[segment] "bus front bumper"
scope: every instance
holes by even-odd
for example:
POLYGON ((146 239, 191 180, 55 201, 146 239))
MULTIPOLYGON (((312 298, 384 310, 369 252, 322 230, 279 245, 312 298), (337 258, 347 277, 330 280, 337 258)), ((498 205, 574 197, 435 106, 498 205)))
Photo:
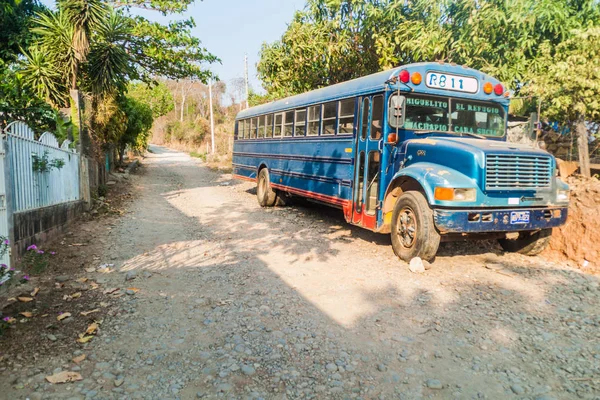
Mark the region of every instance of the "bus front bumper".
POLYGON ((441 233, 473 233, 496 232, 508 232, 525 231, 556 227, 564 224, 567 218, 568 207, 552 207, 540 209, 531 208, 525 209, 483 209, 475 210, 453 209, 434 209, 434 221, 437 228, 441 233))

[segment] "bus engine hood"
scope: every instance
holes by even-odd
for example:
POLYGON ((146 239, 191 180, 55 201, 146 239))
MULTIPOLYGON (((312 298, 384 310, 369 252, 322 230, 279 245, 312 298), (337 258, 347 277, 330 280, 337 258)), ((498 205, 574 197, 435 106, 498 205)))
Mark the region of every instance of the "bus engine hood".
POLYGON ((462 206, 497 207, 508 206, 507 202, 510 197, 511 204, 526 207, 544 206, 564 204, 564 200, 556 193, 568 191, 568 186, 558 179, 555 174, 556 162, 553 156, 547 152, 528 145, 509 143, 493 140, 458 137, 428 137, 420 139, 411 139, 401 144, 400 154, 404 153, 404 158, 400 162, 397 175, 409 176, 417 180, 424 188, 431 204, 443 206, 462 206), (434 195, 435 187, 476 189, 476 197, 471 201, 458 203, 454 201, 437 200, 434 195))

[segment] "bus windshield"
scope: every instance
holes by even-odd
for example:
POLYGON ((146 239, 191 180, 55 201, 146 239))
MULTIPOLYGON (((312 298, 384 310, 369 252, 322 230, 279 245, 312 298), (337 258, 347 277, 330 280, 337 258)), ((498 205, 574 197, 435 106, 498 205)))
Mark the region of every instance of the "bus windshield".
POLYGON ((494 137, 504 136, 505 126, 505 112, 501 106, 491 102, 483 102, 464 99, 419 95, 407 95, 405 102, 406 106, 403 126, 405 129, 434 131, 464 134, 471 134, 494 137))

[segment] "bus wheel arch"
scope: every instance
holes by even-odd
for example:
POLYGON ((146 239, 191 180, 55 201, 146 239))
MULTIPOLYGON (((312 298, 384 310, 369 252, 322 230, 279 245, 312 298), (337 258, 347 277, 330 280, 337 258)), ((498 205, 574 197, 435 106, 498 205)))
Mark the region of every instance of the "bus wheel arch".
POLYGON ((394 210, 394 207, 398 199, 404 192, 411 191, 416 191, 421 193, 426 197, 426 191, 416 179, 409 176, 399 176, 392 181, 389 186, 384 197, 382 208, 383 225, 379 232, 384 233, 391 233, 391 226, 392 214, 394 210))
POLYGON ((258 181, 258 177, 261 171, 262 170, 266 168, 268 169, 268 166, 264 162, 260 164, 257 170, 257 179, 258 181))

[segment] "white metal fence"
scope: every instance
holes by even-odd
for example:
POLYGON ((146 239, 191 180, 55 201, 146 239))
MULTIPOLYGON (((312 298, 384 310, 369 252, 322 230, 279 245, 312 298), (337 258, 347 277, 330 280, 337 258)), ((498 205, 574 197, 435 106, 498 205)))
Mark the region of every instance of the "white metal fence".
MULTIPOLYGON (((9 232, 8 213, 7 202, 7 195, 5 179, 5 173, 4 160, 5 154, 4 143, 0 136, 0 234, 4 241, 4 238, 9 239, 9 232)), ((0 263, 5 265, 10 266, 10 255, 8 251, 0 257, 0 263)))
POLYGON ((18 121, 10 124, 6 127, 5 132, 9 161, 9 171, 11 203, 11 211, 15 213, 78 200, 80 200, 79 155, 69 148, 70 141, 66 140, 60 146, 55 136, 49 132, 43 133, 37 141, 34 133, 25 123, 18 121), (34 158, 39 160, 37 169, 34 168, 34 158))

